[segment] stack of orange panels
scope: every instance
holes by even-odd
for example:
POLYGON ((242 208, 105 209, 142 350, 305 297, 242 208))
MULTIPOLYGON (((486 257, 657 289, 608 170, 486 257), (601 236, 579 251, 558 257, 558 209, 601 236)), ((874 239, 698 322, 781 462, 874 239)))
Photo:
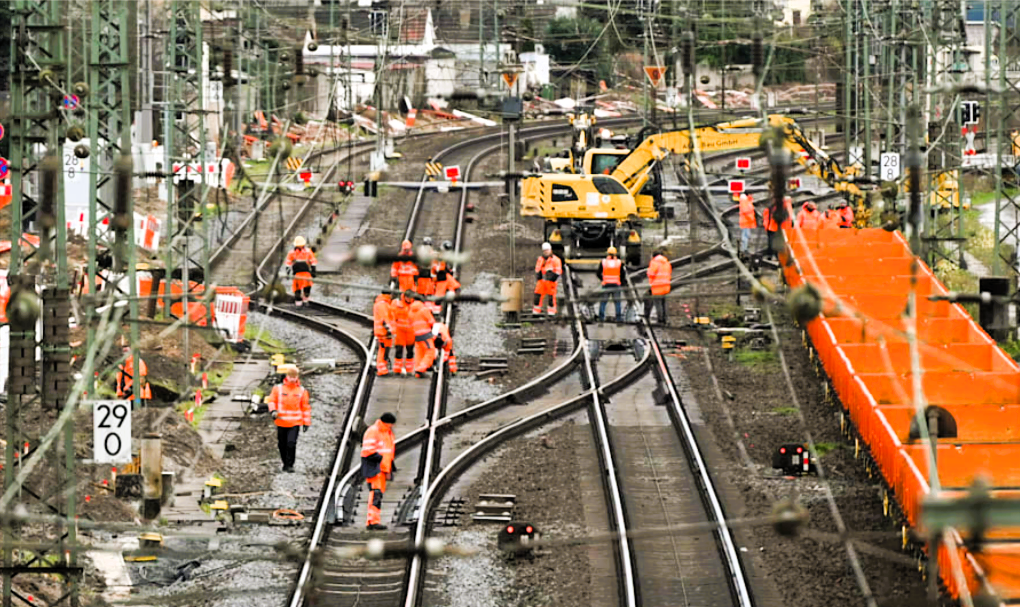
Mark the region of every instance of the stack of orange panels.
MULTIPOLYGON (((784 268, 785 278, 792 288, 810 281, 824 296, 823 314, 806 325, 807 332, 842 404, 912 526, 920 524, 921 502, 929 492, 927 449, 909 437, 914 408, 913 387, 905 318, 911 283, 912 254, 902 234, 876 229, 856 230, 787 230, 790 256, 784 268)), ((925 264, 917 262, 918 331, 923 392, 929 406, 938 406, 952 414, 957 426, 957 437, 940 439, 937 456, 938 476, 945 495, 962 495, 979 475, 990 481, 994 497, 1016 497, 1020 490, 1020 368, 980 327, 960 305, 927 300, 929 295, 949 293, 925 264)), ((989 541, 981 551, 973 554, 961 548, 959 558, 971 589, 975 590, 978 578, 984 576, 1007 604, 1020 601, 1020 529, 994 529, 988 533, 989 541)), ((938 556, 944 584, 955 598, 961 589, 952 577, 948 552, 943 548, 938 556)))

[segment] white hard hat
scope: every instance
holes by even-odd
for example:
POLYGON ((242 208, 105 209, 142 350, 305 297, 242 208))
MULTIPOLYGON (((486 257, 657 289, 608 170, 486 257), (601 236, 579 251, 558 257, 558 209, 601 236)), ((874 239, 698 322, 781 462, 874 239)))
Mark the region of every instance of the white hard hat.
POLYGON ((552 248, 551 244, 547 242, 543 242, 540 248, 544 251, 550 251, 553 249, 552 248))
POLYGON ((297 236, 294 240, 294 246, 297 247, 302 247, 306 245, 306 239, 302 236, 297 236))

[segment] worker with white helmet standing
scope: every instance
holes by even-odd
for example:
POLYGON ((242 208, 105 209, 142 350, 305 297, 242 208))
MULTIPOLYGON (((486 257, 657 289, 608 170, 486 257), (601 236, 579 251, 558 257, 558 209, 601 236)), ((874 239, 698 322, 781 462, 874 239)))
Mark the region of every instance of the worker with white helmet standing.
POLYGON ((286 264, 288 274, 293 273, 292 286, 296 305, 300 306, 310 300, 310 294, 316 270, 317 261, 314 252, 307 245, 305 238, 301 236, 297 236, 294 241, 294 249, 287 255, 286 264))
POLYGON ((599 322, 604 322, 607 304, 610 298, 614 299, 615 309, 615 322, 622 322, 621 297, 622 284, 625 277, 625 269, 622 262, 619 258, 615 245, 607 248, 607 256, 599 263, 596 273, 601 282, 604 295, 599 307, 599 322))
POLYGON ((533 314, 541 314, 545 298, 549 297, 548 316, 554 316, 557 311, 556 303, 557 283, 563 271, 562 262, 552 251, 551 243, 545 242, 542 246, 542 255, 538 257, 535 268, 536 278, 536 284, 533 310, 533 314))

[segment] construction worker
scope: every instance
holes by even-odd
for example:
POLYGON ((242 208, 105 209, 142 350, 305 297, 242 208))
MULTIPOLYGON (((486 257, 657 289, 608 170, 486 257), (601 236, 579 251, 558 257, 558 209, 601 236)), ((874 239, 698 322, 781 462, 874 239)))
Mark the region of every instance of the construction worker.
POLYGON ((533 311, 534 315, 541 314, 545 298, 549 297, 548 316, 554 316, 557 311, 556 304, 557 282, 562 275, 562 260, 552 253, 552 247, 550 243, 546 242, 541 245, 542 249, 542 255, 538 257, 535 268, 536 278, 536 284, 533 311))
POLYGON ((381 415, 379 419, 366 430, 363 436, 361 455, 361 473, 368 485, 370 493, 367 512, 367 530, 384 530, 388 527, 381 524, 381 507, 387 480, 392 480, 392 474, 397 470, 394 462, 395 454, 395 443, 392 427, 396 422, 394 413, 386 412, 381 415))
MULTIPOLYGON (((432 264, 422 263, 418 269, 416 284, 416 292, 426 298, 432 296, 435 292, 435 280, 432 273, 432 264)), ((422 247, 426 250, 424 256, 427 258, 432 256, 433 252, 432 245, 432 239, 428 237, 423 239, 422 247)))
MULTIPOLYGON (((438 258, 432 262, 431 268, 435 286, 434 294, 437 299, 444 298, 448 290, 448 280, 452 279, 452 271, 449 269, 446 261, 438 258)), ((452 242, 448 241, 444 241, 441 246, 443 253, 451 252, 453 248, 452 242)), ((429 302, 431 310, 435 313, 439 313, 441 305, 437 302, 429 302)))
POLYGON ((435 323, 435 319, 430 309, 425 304, 420 294, 411 302, 409 314, 414 335, 414 357, 413 362, 415 378, 423 378, 435 361, 436 353, 432 332, 432 328, 435 323))
POLYGON ((274 386, 266 402, 277 427, 278 448, 280 453, 284 472, 293 472, 299 432, 302 427, 306 432, 311 424, 311 411, 309 393, 300 383, 298 367, 292 366, 287 371, 283 383, 274 386))
POLYGON ((410 309, 414 294, 412 290, 405 290, 400 297, 394 300, 391 305, 392 323, 395 328, 394 335, 395 352, 394 357, 394 372, 399 371, 402 376, 413 372, 413 353, 414 335, 410 313, 410 309))
POLYGON ((841 201, 839 206, 840 218, 839 228, 852 228, 854 225, 855 216, 852 208, 846 200, 841 201))
POLYGON ((453 350, 453 344, 451 336, 446 325, 442 323, 437 323, 433 325, 432 332, 437 353, 441 348, 446 354, 447 365, 450 371, 451 375, 456 375, 458 371, 457 359, 453 350))
POLYGON ((666 301, 665 297, 671 292, 671 285, 672 267, 662 248, 654 250, 653 256, 649 263, 647 274, 650 288, 650 292, 644 303, 644 318, 650 322, 653 303, 658 309, 658 320, 662 325, 667 325, 666 301))
POLYGON ((373 332, 378 342, 377 363, 377 376, 384 376, 389 373, 388 364, 389 352, 393 346, 395 330, 391 304, 392 298, 389 292, 385 291, 376 296, 373 306, 373 321, 374 325, 373 332))
POLYGON ((599 307, 599 322, 604 322, 607 304, 610 298, 614 299, 615 311, 615 318, 617 322, 623 321, 621 305, 621 291, 625 269, 622 262, 617 255, 617 250, 615 246, 610 246, 607 250, 607 257, 602 260, 597 268, 596 273, 601 282, 604 295, 599 307))
POLYGON ((391 265, 391 278, 396 281, 400 292, 410 290, 414 291, 418 271, 413 250, 413 246, 410 240, 404 240, 401 244, 401 248, 397 258, 400 258, 391 265))
POLYGON ((766 231, 768 247, 768 253, 774 255, 779 252, 781 229, 793 228, 793 221, 792 198, 788 196, 783 198, 783 215, 781 223, 777 219, 780 214, 775 206, 773 206, 763 209, 763 225, 766 231))
MULTIPOLYGON (((116 381, 116 393, 118 398, 133 400, 134 396, 133 387, 134 361, 134 357, 129 347, 125 346, 122 350, 125 356, 124 362, 119 366, 116 381)), ((147 401, 152 399, 151 387, 147 379, 147 366, 143 358, 139 357, 138 364, 139 374, 142 385, 141 393, 139 394, 140 400, 147 401)))
POLYGON ((297 236, 294 241, 294 249, 287 254, 286 265, 289 273, 293 273, 292 286, 296 305, 301 306, 303 302, 309 301, 311 289, 313 284, 312 280, 316 274, 317 261, 315 255, 307 245, 305 238, 301 236, 297 236))
POLYGON ((749 194, 742 193, 739 197, 738 208, 739 206, 739 227, 741 232, 740 247, 740 252, 748 252, 751 233, 757 226, 757 220, 752 198, 749 194))
POLYGON ((842 220, 842 216, 837 203, 833 203, 825 213, 821 223, 823 228, 829 228, 838 229, 842 220))
POLYGON ((806 229, 816 229, 822 227, 823 218, 818 210, 814 202, 808 201, 803 204, 801 210, 797 215, 796 223, 796 227, 806 229))

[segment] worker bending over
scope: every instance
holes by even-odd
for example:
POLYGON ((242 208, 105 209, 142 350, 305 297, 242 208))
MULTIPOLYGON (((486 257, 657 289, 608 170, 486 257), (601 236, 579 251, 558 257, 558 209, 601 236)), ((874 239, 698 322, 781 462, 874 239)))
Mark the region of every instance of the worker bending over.
POLYGON ((378 343, 377 362, 377 376, 384 376, 389 373, 388 364, 389 353, 393 346, 394 335, 396 330, 393 323, 392 304, 392 298, 389 292, 385 291, 376 296, 373 306, 373 333, 378 343))
POLYGON ((552 253, 552 245, 546 241, 542 246, 542 255, 538 257, 535 268, 536 278, 536 284, 533 311, 534 315, 541 314, 545 298, 549 296, 548 311, 548 316, 554 316, 557 311, 556 303, 557 289, 557 282, 563 273, 562 260, 552 253))
POLYGON ((816 229, 822 227, 823 219, 814 202, 808 201, 803 204, 801 210, 797 215, 796 223, 796 227, 806 229, 816 229))
POLYGON ((740 252, 748 252, 750 240, 752 230, 757 227, 757 220, 752 198, 749 194, 742 193, 739 197, 739 205, 740 252))
POLYGON ((436 351, 443 350, 446 354, 446 359, 451 375, 456 375, 458 371, 457 359, 453 350, 453 343, 452 338, 446 325, 442 323, 436 323, 432 329, 436 351))
POLYGON ((432 332, 432 328, 435 323, 435 319, 431 311, 425 304, 421 295, 417 295, 410 305, 409 314, 414 335, 414 355, 413 364, 415 377, 423 378, 433 364, 436 356, 436 352, 432 332))
POLYGON ((293 472, 296 455, 296 448, 300 429, 307 431, 311 423, 311 410, 309 392, 300 384, 298 368, 293 366, 288 369, 283 383, 275 386, 266 402, 277 427, 278 445, 284 472, 293 472))
POLYGON ((401 248, 398 254, 398 260, 393 262, 391 269, 391 278, 397 282, 399 291, 402 292, 415 289, 415 283, 418 276, 418 269, 416 263, 411 241, 405 239, 401 244, 401 248))
POLYGON ((288 273, 293 272, 292 286, 296 305, 301 306, 303 302, 309 301, 311 289, 313 285, 313 279, 316 274, 317 261, 315 255, 307 245, 305 238, 301 236, 297 236, 294 241, 294 248, 288 255, 286 259, 286 265, 288 269, 288 273))
POLYGON ((662 248, 658 248, 654 252, 647 271, 650 290, 644 302, 644 318, 650 322, 653 304, 658 311, 658 322, 667 325, 666 296, 671 292, 671 283, 672 267, 662 248))
POLYGON ((413 291, 405 290, 401 296, 393 301, 391 307, 392 321, 395 328, 394 337, 394 372, 399 371, 402 376, 413 372, 413 353, 414 335, 410 313, 410 309, 413 298, 413 291))
POLYGON ((614 300, 616 322, 623 321, 621 306, 621 292, 625 269, 622 262, 617 255, 617 250, 615 246, 610 246, 607 250, 607 257, 602 260, 597 268, 596 273, 602 284, 603 297, 599 309, 599 322, 604 322, 606 309, 610 297, 614 300))
MULTIPOLYGON (((129 347, 124 346, 122 350, 125 356, 124 362, 119 366, 116 381, 116 393, 118 398, 132 400, 134 399, 133 381, 134 367, 134 357, 129 347)), ((141 386, 139 397, 141 401, 148 401, 152 399, 151 387, 147 379, 147 365, 143 359, 139 356, 138 363, 138 368, 141 386)))
POLYGON ((387 480, 392 480, 392 474, 397 470, 394 462, 395 454, 395 443, 392 426, 397 421, 394 413, 386 412, 372 425, 368 427, 363 436, 361 455, 361 473, 368 485, 370 492, 367 513, 367 530, 384 530, 388 528, 381 524, 381 507, 387 480))

